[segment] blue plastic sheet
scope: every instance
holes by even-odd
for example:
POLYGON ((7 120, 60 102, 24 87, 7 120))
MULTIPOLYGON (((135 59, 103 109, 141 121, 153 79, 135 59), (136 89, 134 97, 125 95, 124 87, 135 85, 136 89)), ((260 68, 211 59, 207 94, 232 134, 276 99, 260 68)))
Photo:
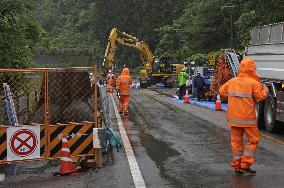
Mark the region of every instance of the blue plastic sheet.
MULTIPOLYGON (((203 101, 198 101, 194 98, 191 98, 190 100, 190 104, 192 104, 200 106, 211 109, 212 110, 216 109, 215 108, 215 102, 203 101)), ((183 99, 181 100, 180 101, 176 95, 173 99, 178 103, 180 104, 185 102, 184 101, 183 99)), ((222 103, 222 109, 223 111, 227 111, 228 106, 227 103, 222 103)))

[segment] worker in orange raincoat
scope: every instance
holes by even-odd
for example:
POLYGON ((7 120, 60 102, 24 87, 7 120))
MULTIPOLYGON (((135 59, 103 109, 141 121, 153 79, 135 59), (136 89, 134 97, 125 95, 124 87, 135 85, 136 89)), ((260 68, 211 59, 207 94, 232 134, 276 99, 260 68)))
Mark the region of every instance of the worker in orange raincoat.
POLYGON ((111 70, 109 70, 109 73, 107 75, 107 92, 111 92, 112 94, 113 90, 113 86, 115 81, 115 77, 111 70))
POLYGON ((130 86, 132 83, 132 79, 130 75, 129 74, 129 70, 128 68, 124 68, 121 74, 117 79, 116 84, 116 90, 118 91, 119 95, 119 113, 122 114, 128 115, 128 108, 130 92, 130 86))
POLYGON ((251 58, 247 58, 242 60, 238 71, 238 76, 230 80, 220 87, 219 92, 222 98, 228 100, 228 104, 227 123, 231 128, 231 143, 233 159, 231 165, 235 170, 237 174, 249 173, 250 174, 255 174, 256 172, 250 168, 250 167, 254 161, 254 156, 257 145, 259 141, 259 134, 257 125, 257 121, 255 109, 255 103, 264 100, 268 95, 268 89, 265 85, 260 83, 260 79, 256 72, 256 64, 251 58), (243 149, 243 135, 245 134, 247 138, 247 144, 243 149))

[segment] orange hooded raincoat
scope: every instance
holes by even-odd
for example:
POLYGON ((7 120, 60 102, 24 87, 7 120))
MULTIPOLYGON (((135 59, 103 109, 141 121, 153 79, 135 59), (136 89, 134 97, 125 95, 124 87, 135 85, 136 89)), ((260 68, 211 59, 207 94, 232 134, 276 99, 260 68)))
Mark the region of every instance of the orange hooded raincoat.
POLYGON ((227 122, 230 127, 231 125, 231 142, 233 158, 231 165, 235 170, 239 170, 241 168, 248 169, 254 161, 254 155, 257 145, 259 141, 259 135, 258 131, 256 115, 255 110, 255 103, 262 100, 266 99, 268 93, 268 89, 265 85, 260 83, 260 80, 256 72, 256 64, 251 58, 247 58, 240 62, 240 66, 238 72, 238 76, 230 80, 220 87, 219 92, 222 98, 228 100, 228 105, 227 122), (247 145, 243 149, 243 136, 245 132, 247 139, 247 145))
POLYGON ((110 72, 109 74, 108 72, 107 79, 107 92, 111 92, 112 94, 113 90, 113 86, 115 82, 115 78, 114 74, 110 72))
POLYGON ((116 88, 119 92, 120 97, 119 100, 119 112, 122 113, 123 113, 124 110, 124 114, 128 114, 129 94, 130 96, 130 86, 132 83, 132 79, 130 75, 129 74, 129 70, 128 68, 124 68, 121 74, 117 79, 116 84, 116 88))

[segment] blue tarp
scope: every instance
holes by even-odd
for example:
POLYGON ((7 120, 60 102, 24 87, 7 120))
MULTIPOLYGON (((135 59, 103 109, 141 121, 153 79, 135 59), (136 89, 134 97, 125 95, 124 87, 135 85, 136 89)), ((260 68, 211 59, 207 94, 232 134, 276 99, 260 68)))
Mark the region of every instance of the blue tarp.
MULTIPOLYGON (((198 101, 194 98, 191 98, 190 100, 190 104, 193 104, 204 107, 214 110, 215 108, 215 102, 203 101, 198 101)), ((176 95, 173 99, 177 102, 181 104, 182 103, 184 103, 184 100, 183 99, 181 100, 180 101, 176 95)), ((228 106, 227 103, 222 103, 222 110, 227 111, 228 106)))

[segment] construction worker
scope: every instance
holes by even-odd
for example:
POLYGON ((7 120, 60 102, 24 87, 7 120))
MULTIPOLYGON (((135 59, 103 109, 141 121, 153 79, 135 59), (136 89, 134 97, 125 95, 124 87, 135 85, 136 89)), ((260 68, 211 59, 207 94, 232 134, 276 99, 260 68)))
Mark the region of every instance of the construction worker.
POLYGON ((186 69, 186 74, 187 72, 188 76, 186 80, 186 89, 190 95, 192 88, 192 81, 190 75, 190 69, 186 69))
POLYGON ((130 86, 132 83, 132 79, 130 75, 129 74, 129 70, 128 68, 124 68, 121 74, 117 79, 116 84, 116 89, 119 93, 119 114, 123 114, 124 111, 124 115, 128 115, 128 107, 130 91, 130 86))
POLYGON ((257 121, 255 109, 255 103, 263 100, 267 97, 268 93, 268 89, 265 85, 260 83, 260 80, 256 72, 256 64, 251 58, 247 58, 242 60, 238 72, 238 76, 230 80, 220 87, 219 92, 222 98, 228 100, 228 104, 227 123, 231 128, 231 142, 233 158, 231 165, 235 170, 236 174, 241 174, 245 173, 254 174, 257 172, 253 170, 250 167, 254 161, 254 154, 258 144, 259 140, 259 134, 257 125, 257 121), (243 149, 243 135, 245 134, 247 139, 247 144, 243 149))
POLYGON ((189 76, 186 71, 186 70, 185 66, 180 72, 178 75, 179 89, 178 96, 180 100, 182 99, 185 93, 186 87, 186 80, 188 77, 189 76))
POLYGON ((205 84, 204 79, 201 75, 200 72, 197 72, 197 74, 194 79, 194 81, 193 79, 194 85, 196 88, 197 101, 200 101, 201 99, 201 98, 205 84))
POLYGON ((109 70, 109 72, 107 76, 107 92, 111 92, 112 94, 113 90, 113 87, 115 79, 115 77, 111 70, 109 70))

